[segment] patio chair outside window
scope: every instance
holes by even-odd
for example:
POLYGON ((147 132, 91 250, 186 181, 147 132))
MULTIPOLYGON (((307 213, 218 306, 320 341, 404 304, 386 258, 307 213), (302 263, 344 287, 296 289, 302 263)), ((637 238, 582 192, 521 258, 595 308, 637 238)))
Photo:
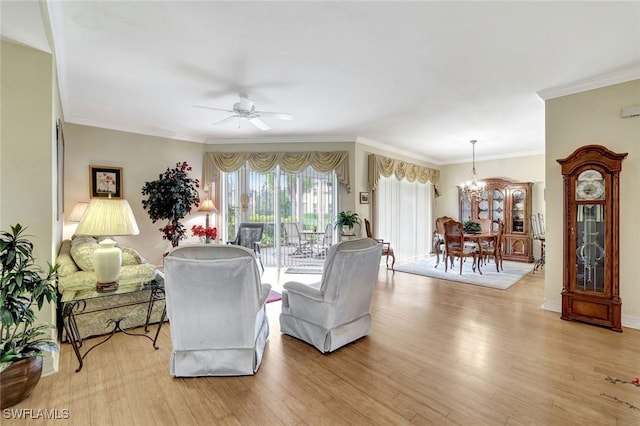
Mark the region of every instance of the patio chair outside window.
POLYGON ((228 241, 227 244, 238 245, 249 249, 253 251, 264 273, 264 267, 261 258, 261 243, 263 238, 264 228, 264 223, 240 223, 235 239, 232 241, 228 241))

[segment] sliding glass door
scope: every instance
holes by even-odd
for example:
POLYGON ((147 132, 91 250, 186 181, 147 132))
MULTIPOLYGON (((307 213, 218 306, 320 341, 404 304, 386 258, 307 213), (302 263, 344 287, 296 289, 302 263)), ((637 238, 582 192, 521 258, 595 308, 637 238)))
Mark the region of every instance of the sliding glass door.
POLYGON ((278 167, 267 173, 258 173, 245 166, 235 172, 222 174, 221 203, 222 219, 227 240, 232 240, 240 222, 265 223, 262 245, 262 260, 265 266, 278 267, 296 266, 301 267, 310 267, 322 265, 327 248, 335 239, 332 223, 336 214, 337 184, 335 172, 320 173, 310 167, 299 173, 285 173, 278 167))

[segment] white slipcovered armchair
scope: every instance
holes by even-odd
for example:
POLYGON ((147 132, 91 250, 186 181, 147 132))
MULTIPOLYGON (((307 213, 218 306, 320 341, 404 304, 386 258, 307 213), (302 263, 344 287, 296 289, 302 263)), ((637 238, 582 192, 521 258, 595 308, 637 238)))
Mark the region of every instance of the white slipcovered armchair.
POLYGON ((260 274, 253 251, 241 246, 204 244, 179 247, 170 252, 165 259, 165 284, 167 311, 170 323, 172 342, 172 350, 170 362, 170 373, 177 377, 251 375, 258 370, 269 333, 269 326, 265 305, 271 286, 267 284, 261 284, 260 274))
POLYGON ((348 241, 344 241, 330 247, 328 251, 321 282, 311 285, 294 282, 285 282, 282 298, 282 311, 280 317, 280 327, 282 332, 302 340, 316 347, 322 353, 331 352, 370 333, 371 329, 370 302, 377 279, 381 256, 382 245, 370 238, 348 241))

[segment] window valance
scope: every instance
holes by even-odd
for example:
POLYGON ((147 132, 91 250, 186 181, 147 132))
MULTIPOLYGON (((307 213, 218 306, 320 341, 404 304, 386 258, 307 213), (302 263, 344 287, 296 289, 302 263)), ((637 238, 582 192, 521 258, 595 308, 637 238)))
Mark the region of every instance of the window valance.
POLYGON ((438 170, 375 154, 369 154, 368 159, 369 189, 375 190, 380 176, 389 177, 393 175, 399 180, 405 179, 409 182, 417 181, 424 184, 430 182, 434 185, 435 193, 436 198, 440 195, 439 187, 440 171, 438 170))
POLYGON ((269 172, 278 166, 284 171, 290 173, 300 173, 309 166, 320 172, 327 172, 335 170, 338 181, 347 188, 347 192, 351 192, 349 172, 348 151, 335 151, 333 152, 266 152, 262 153, 248 152, 235 153, 219 152, 208 152, 204 154, 203 169, 203 182, 208 183, 216 180, 220 172, 232 172, 240 168, 246 163, 254 170, 261 173, 269 172))

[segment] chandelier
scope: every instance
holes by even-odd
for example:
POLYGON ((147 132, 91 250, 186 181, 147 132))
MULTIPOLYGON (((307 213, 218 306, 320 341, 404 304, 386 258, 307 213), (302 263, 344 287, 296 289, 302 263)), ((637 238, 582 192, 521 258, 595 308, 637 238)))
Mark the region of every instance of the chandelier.
POLYGON ((461 192, 465 196, 471 201, 475 199, 478 200, 487 196, 484 182, 478 182, 476 177, 475 160, 475 144, 478 140, 471 140, 470 142, 473 148, 473 159, 472 176, 471 180, 467 182, 460 185, 461 192))

